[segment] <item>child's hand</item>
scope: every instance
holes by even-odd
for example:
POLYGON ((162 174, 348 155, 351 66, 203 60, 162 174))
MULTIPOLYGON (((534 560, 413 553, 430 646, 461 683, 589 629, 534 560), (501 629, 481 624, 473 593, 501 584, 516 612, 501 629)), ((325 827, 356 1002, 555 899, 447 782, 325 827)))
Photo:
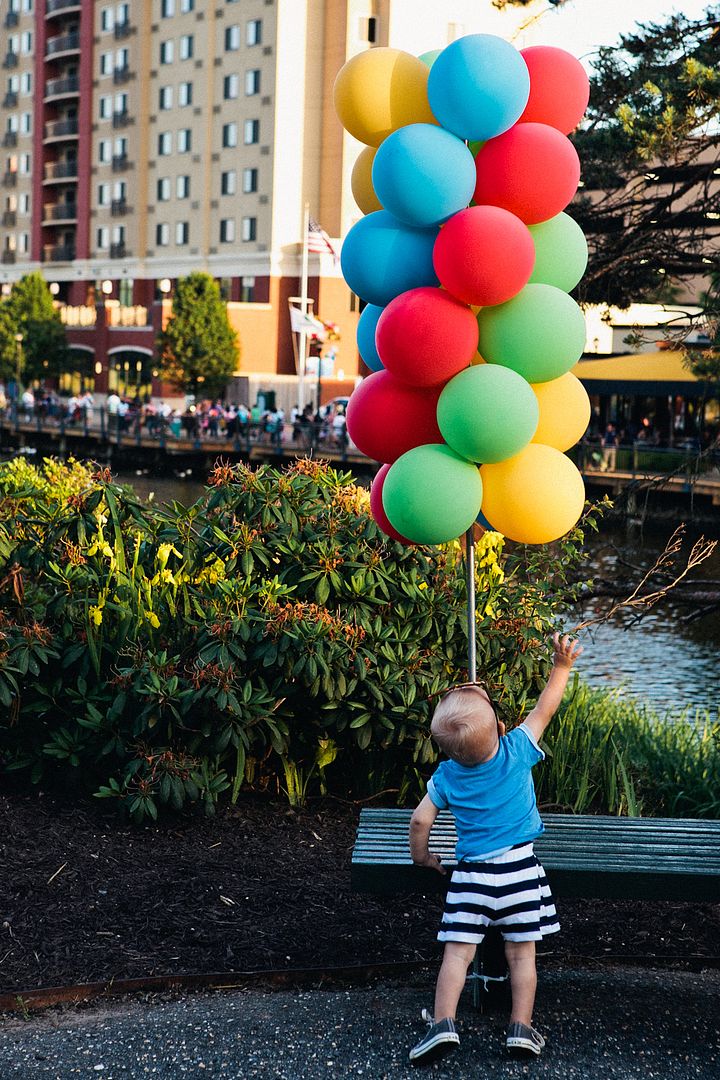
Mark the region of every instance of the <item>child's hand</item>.
POLYGON ((574 663, 583 651, 583 648, 576 639, 572 639, 569 635, 565 635, 561 638, 559 633, 555 632, 552 637, 553 649, 553 663, 555 667, 571 669, 574 663))
POLYGON ((439 855, 428 852, 426 856, 421 860, 415 860, 415 865, 428 867, 437 871, 442 875, 446 875, 447 872, 444 866, 442 866, 442 861, 439 855))

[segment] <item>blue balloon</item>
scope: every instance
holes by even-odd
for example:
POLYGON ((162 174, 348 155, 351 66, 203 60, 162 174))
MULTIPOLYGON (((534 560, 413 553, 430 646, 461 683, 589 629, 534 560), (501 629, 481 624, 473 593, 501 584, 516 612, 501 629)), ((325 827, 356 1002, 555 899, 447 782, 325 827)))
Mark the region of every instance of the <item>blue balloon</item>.
POLYGON ((496 137, 514 125, 524 111, 530 93, 530 77, 526 63, 519 51, 499 37, 485 34, 476 34, 459 38, 446 47, 430 69, 428 84, 428 99, 433 113, 442 126, 462 139, 484 140, 496 137))
POLYGON ((430 124, 411 124, 396 130, 385 139, 376 152, 372 168, 373 187, 384 208, 404 223, 419 227, 426 227, 442 223, 458 211, 467 207, 473 194, 477 179, 474 158, 464 141, 440 127, 430 124))
POLYGON ((385 308, 367 303, 360 316, 357 327, 357 342, 359 353, 365 365, 374 372, 384 370, 384 366, 377 350, 375 339, 375 332, 379 318, 385 308))
POLYGON ((439 230, 435 228, 414 228, 399 221, 387 211, 381 210, 365 216, 352 227, 343 243, 341 255, 342 273, 349 288, 368 303, 383 307, 402 292, 423 286, 438 286, 439 282, 433 267, 433 248, 439 230))

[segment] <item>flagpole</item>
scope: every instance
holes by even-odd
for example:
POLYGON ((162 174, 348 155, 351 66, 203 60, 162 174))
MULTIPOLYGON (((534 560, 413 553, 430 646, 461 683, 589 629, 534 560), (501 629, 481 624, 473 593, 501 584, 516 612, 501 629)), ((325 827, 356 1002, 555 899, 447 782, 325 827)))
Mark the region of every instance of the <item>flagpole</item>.
MULTIPOLYGON (((304 317, 308 315, 308 288, 309 254, 308 246, 309 240, 309 220, 310 214, 308 201, 304 204, 303 225, 301 288, 301 310, 304 317)), ((307 346, 308 334, 307 325, 302 325, 300 332, 300 343, 298 365, 298 400, 296 404, 301 415, 305 406, 305 380, 307 357, 307 346)))

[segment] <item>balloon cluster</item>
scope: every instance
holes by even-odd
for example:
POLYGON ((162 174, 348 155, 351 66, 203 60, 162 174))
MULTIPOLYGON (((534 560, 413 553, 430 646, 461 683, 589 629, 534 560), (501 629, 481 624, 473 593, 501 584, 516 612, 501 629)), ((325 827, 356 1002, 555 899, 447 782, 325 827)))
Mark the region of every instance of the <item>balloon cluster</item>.
POLYGON ((582 354, 586 337, 583 314, 569 293, 584 275, 588 249, 580 227, 563 212, 577 190, 581 164, 568 135, 582 118, 589 96, 588 78, 579 62, 564 50, 542 46, 519 51, 498 37, 480 34, 460 38, 441 51, 418 58, 394 48, 376 48, 353 57, 338 73, 334 90, 335 108, 344 127, 365 145, 353 170, 352 191, 364 216, 347 234, 340 259, 346 282, 366 303, 358 324, 358 348, 371 373, 354 391, 347 410, 348 434, 362 452, 384 464, 374 482, 370 500, 376 521, 387 534, 406 543, 436 544, 454 539, 479 517, 514 541, 546 543, 566 533, 579 518, 585 499, 581 475, 565 453, 583 434, 591 414, 587 393, 570 371, 582 354))

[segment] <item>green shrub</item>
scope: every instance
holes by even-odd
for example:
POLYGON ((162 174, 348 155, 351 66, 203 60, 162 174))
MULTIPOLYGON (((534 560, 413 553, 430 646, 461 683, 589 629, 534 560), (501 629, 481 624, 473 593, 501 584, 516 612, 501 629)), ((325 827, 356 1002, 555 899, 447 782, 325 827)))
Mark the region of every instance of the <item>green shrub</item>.
MULTIPOLYGON (((401 798, 416 792, 437 755, 428 735, 430 695, 466 676, 465 590, 460 545, 429 549, 407 548, 385 539, 369 516, 368 495, 346 476, 309 460, 286 469, 216 466, 204 495, 190 507, 143 504, 104 472, 46 462, 40 471, 16 462, 0 465, 0 758, 6 769, 27 770, 34 781, 55 776, 103 796, 119 798, 136 819, 157 814, 158 803, 176 807, 201 799, 210 813, 222 791, 235 799, 243 783, 284 787, 295 801, 305 797, 310 782, 332 792, 361 798, 391 787, 401 798)), ((503 553, 501 536, 486 533, 477 547, 478 663, 509 723, 522 714, 541 686, 547 660, 546 637, 576 588, 567 582, 582 558, 580 530, 561 546, 503 553)))

